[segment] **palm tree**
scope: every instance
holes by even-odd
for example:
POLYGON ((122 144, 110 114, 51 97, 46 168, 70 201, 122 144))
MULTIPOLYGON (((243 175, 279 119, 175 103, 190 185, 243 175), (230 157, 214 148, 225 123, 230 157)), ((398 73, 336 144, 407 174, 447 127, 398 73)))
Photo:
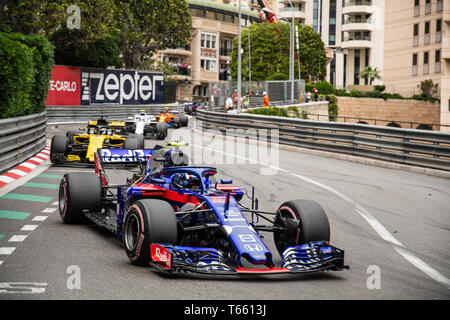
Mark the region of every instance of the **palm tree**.
POLYGON ((375 68, 374 69, 370 66, 366 66, 360 73, 359 76, 360 78, 364 78, 365 80, 369 79, 369 84, 372 85, 372 84, 375 79, 379 80, 383 79, 382 78, 380 74, 381 72, 379 69, 375 68))

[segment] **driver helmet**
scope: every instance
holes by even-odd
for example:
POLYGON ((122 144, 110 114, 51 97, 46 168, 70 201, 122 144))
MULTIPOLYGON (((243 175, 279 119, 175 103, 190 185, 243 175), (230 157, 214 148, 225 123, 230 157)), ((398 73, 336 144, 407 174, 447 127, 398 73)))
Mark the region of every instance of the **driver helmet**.
POLYGON ((198 177, 197 176, 185 173, 176 173, 172 179, 172 182, 175 188, 180 189, 198 189, 200 186, 200 181, 198 177))
POLYGON ((100 128, 100 131, 99 131, 101 135, 107 135, 108 133, 108 129, 106 128, 100 128))

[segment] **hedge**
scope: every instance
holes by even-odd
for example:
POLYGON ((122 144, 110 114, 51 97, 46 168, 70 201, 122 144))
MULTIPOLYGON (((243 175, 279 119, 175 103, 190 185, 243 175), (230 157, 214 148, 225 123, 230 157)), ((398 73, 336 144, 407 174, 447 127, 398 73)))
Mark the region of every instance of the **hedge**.
POLYGON ((6 34, 0 33, 0 118, 4 118, 15 117, 25 115, 32 113, 32 109, 31 94, 34 83, 35 71, 33 57, 33 49, 19 42, 9 39, 6 34))
POLYGON ((44 111, 49 87, 49 81, 51 77, 51 73, 54 63, 53 57, 54 53, 53 45, 43 36, 39 35, 25 35, 18 33, 0 33, 0 83, 2 83, 0 90, 0 118, 14 117, 37 113, 44 111))

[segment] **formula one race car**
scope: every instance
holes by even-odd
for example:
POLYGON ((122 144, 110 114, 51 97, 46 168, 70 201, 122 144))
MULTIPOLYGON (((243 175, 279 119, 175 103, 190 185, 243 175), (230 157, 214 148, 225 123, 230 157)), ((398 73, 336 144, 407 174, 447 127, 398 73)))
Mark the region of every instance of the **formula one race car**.
POLYGON ((52 138, 50 154, 50 159, 52 163, 60 164, 76 162, 83 163, 93 163, 96 150, 100 148, 113 148, 142 149, 144 146, 144 135, 128 134, 125 131, 125 122, 119 121, 113 121, 109 122, 102 117, 97 120, 89 120, 87 130, 78 132, 70 131, 64 136, 57 135, 52 138))
POLYGON ((126 122, 125 131, 129 133, 141 134, 149 138, 155 138, 159 140, 163 140, 167 137, 168 133, 168 123, 164 122, 158 122, 158 121, 155 115, 146 114, 145 110, 141 110, 140 114, 135 114, 134 117, 130 117, 128 122, 126 122))
POLYGON ((160 115, 156 115, 156 120, 157 118, 158 122, 163 122, 167 123, 170 127, 178 128, 182 127, 186 127, 188 124, 188 119, 185 114, 180 114, 180 112, 176 110, 171 110, 170 111, 168 107, 166 107, 164 113, 163 111, 160 115))
POLYGON ((330 229, 326 213, 316 202, 309 200, 297 200, 284 202, 274 213, 258 210, 258 202, 252 190, 251 206, 245 206, 240 202, 247 193, 244 187, 231 186, 232 180, 221 180, 219 184, 215 178, 217 170, 211 167, 186 166, 185 155, 180 151, 165 147, 157 147, 153 149, 135 150, 113 150, 99 149, 95 155, 96 173, 67 173, 61 180, 59 192, 59 210, 64 223, 77 223, 87 218, 122 238, 126 254, 133 265, 150 265, 160 271, 169 273, 188 272, 222 275, 256 274, 303 273, 328 270, 339 271, 349 267, 344 266, 344 251, 329 244, 330 229), (124 185, 110 185, 103 164, 112 162, 141 162, 141 172, 136 174, 124 185), (281 257, 281 263, 277 267, 272 253, 262 239, 261 232, 272 232, 277 250, 281 257), (259 219, 269 221, 269 225, 259 224, 259 219), (250 221, 245 214, 253 216, 250 221))
POLYGON ((186 114, 191 115, 196 115, 198 109, 202 109, 204 107, 199 104, 200 103, 195 102, 191 103, 192 102, 188 102, 184 104, 184 110, 186 114))

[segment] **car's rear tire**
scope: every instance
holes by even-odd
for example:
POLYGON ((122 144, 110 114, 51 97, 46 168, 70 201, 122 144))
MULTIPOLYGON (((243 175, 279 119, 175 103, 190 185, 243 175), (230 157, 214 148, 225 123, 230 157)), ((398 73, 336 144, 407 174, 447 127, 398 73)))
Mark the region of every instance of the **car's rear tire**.
POLYGON ((163 140, 166 138, 167 134, 167 123, 157 123, 156 126, 156 138, 159 140, 163 140))
POLYGON ((148 266, 151 260, 150 246, 152 243, 169 244, 176 245, 178 242, 178 228, 176 216, 173 209, 169 203, 165 201, 157 199, 143 199, 135 202, 128 210, 125 216, 123 227, 123 244, 127 255, 132 264, 142 266, 148 266))
POLYGON ((139 149, 139 143, 138 139, 134 138, 127 138, 124 143, 123 145, 124 149, 130 149, 132 150, 139 149))
POLYGON ((286 248, 315 241, 330 241, 330 228, 328 219, 324 210, 317 202, 310 200, 296 200, 283 203, 279 208, 275 217, 274 226, 283 228, 284 224, 281 218, 289 218, 291 223, 290 227, 285 232, 274 232, 274 238, 275 244, 280 255, 284 252, 286 248))
POLYGON ((136 139, 138 141, 137 145, 137 149, 143 149, 145 145, 145 139, 144 135, 138 134, 130 134, 127 139, 136 139))
POLYGON ((187 127, 188 125, 188 119, 186 115, 181 115, 180 118, 181 126, 183 127, 187 127))
POLYGON ((69 143, 69 138, 66 136, 54 136, 52 139, 51 144, 50 155, 50 159, 52 163, 60 163, 65 156, 66 155, 69 143))
POLYGON ((176 128, 180 128, 181 126, 181 118, 180 116, 176 116, 173 120, 174 126, 176 128))
POLYGON ((69 173, 64 175, 60 182, 59 195, 59 210, 61 218, 64 223, 70 224, 81 223, 87 220, 83 212, 85 210, 92 212, 100 212, 102 208, 102 191, 100 179, 96 174, 90 173, 69 173))

